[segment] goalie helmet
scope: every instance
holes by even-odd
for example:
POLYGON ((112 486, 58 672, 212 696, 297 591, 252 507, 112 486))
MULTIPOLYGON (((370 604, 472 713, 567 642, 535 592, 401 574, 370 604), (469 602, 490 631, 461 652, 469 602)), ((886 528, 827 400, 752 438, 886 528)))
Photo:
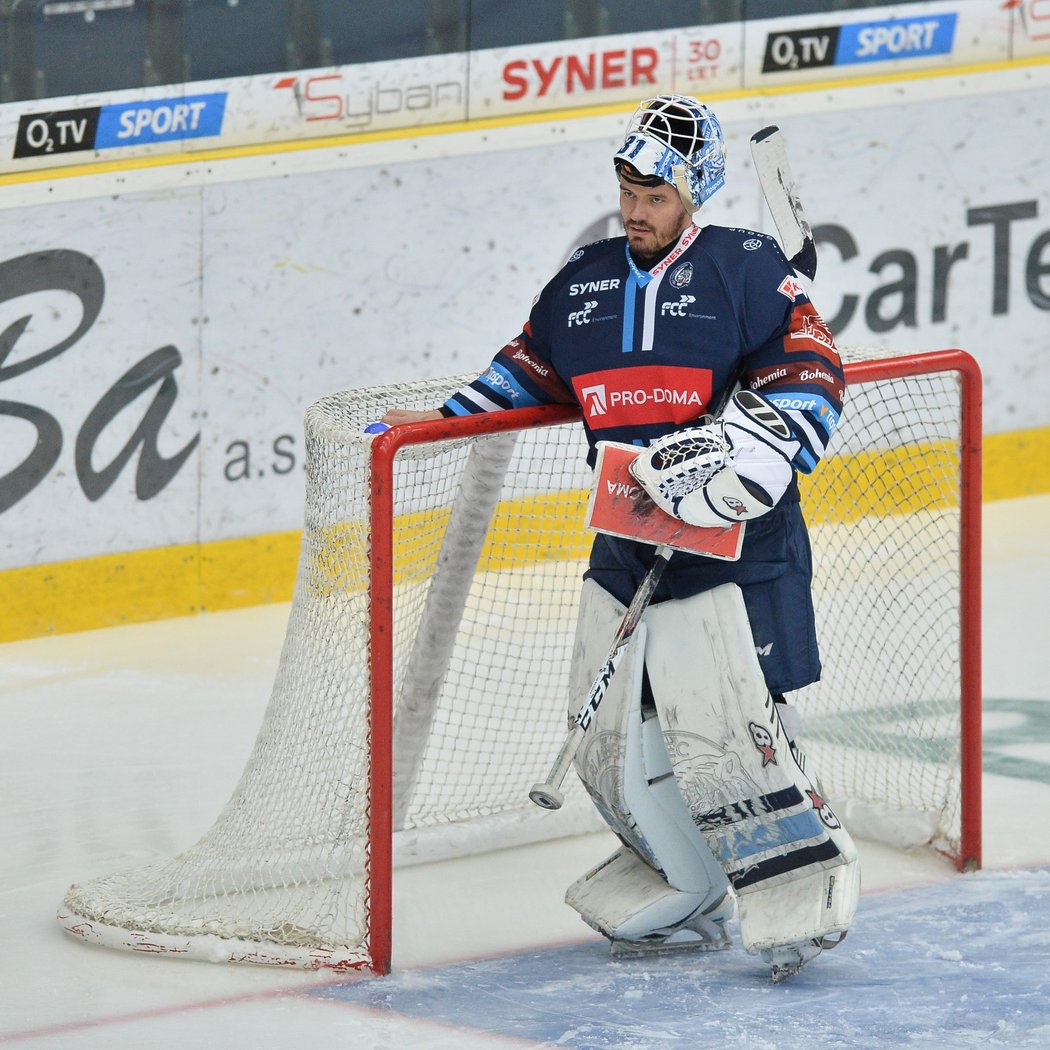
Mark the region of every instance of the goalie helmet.
POLYGON ((628 123, 625 142, 613 158, 617 172, 630 181, 653 185, 659 180, 674 185, 688 210, 693 212, 724 184, 726 150, 721 126, 712 111, 703 103, 692 97, 665 94, 642 101, 628 123))

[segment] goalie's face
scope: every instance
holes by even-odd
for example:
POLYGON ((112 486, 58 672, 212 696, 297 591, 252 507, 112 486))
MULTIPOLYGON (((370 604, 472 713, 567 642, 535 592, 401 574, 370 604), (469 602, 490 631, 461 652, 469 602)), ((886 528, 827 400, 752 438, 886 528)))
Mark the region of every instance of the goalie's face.
POLYGON ((628 181, 619 175, 621 216, 632 254, 641 259, 657 255, 661 250, 674 242, 691 223, 691 214, 687 212, 677 191, 670 184, 664 183, 654 186, 647 186, 628 181))

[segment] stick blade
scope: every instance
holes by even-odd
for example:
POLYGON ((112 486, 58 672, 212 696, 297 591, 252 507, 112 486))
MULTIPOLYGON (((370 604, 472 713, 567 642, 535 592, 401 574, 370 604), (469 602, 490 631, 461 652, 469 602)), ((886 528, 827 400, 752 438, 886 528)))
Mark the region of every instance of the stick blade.
POLYGON ((784 251, 793 267, 811 281, 816 275, 817 260, 811 227, 804 213, 788 160, 785 140, 777 125, 768 125, 751 136, 751 149, 756 171, 766 202, 777 228, 784 251))

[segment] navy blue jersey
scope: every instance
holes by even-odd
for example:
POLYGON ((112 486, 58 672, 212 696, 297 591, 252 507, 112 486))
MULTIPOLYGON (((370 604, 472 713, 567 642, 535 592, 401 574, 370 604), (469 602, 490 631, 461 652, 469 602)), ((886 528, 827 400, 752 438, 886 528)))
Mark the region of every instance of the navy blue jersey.
MULTIPOLYGON (((802 447, 794 463, 801 472, 813 470, 838 422, 844 395, 844 376, 834 341, 774 238, 753 231, 689 225, 669 253, 650 271, 641 270, 630 257, 625 236, 580 247, 538 296, 521 333, 499 351, 486 371, 442 406, 446 414, 465 414, 556 402, 581 406, 593 464, 597 440, 644 444, 722 409, 737 384, 759 391, 785 412, 802 447)), ((730 564, 683 553, 673 556, 655 600, 688 596, 727 581, 742 585, 760 654, 778 657, 763 663, 772 692, 797 688, 819 677, 809 592, 809 547, 794 483, 772 512, 747 524, 741 560, 730 564), (763 641, 763 623, 772 634, 763 641)), ((589 574, 621 601, 628 602, 654 551, 645 545, 600 535, 593 546, 589 574)))
POLYGON ((625 237, 610 239, 580 248, 537 298, 523 331, 499 352, 483 376, 446 402, 446 413, 461 414, 554 402, 579 403, 592 447, 596 439, 644 444, 722 407, 738 380, 790 412, 804 450, 799 466, 804 471, 816 465, 840 414, 845 383, 834 341, 774 239, 751 231, 690 225, 672 251, 651 271, 641 271, 630 258, 625 237))

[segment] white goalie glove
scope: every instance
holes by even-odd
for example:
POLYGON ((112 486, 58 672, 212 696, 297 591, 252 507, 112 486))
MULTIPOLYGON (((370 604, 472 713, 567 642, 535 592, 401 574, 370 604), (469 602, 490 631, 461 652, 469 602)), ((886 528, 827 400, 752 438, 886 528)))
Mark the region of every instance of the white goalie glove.
POLYGON ((750 390, 741 390, 733 397, 722 416, 714 423, 669 434, 638 454, 629 470, 659 508, 691 525, 715 527, 756 518, 769 512, 785 493, 795 472, 792 462, 800 447, 784 414, 762 396, 750 390))

